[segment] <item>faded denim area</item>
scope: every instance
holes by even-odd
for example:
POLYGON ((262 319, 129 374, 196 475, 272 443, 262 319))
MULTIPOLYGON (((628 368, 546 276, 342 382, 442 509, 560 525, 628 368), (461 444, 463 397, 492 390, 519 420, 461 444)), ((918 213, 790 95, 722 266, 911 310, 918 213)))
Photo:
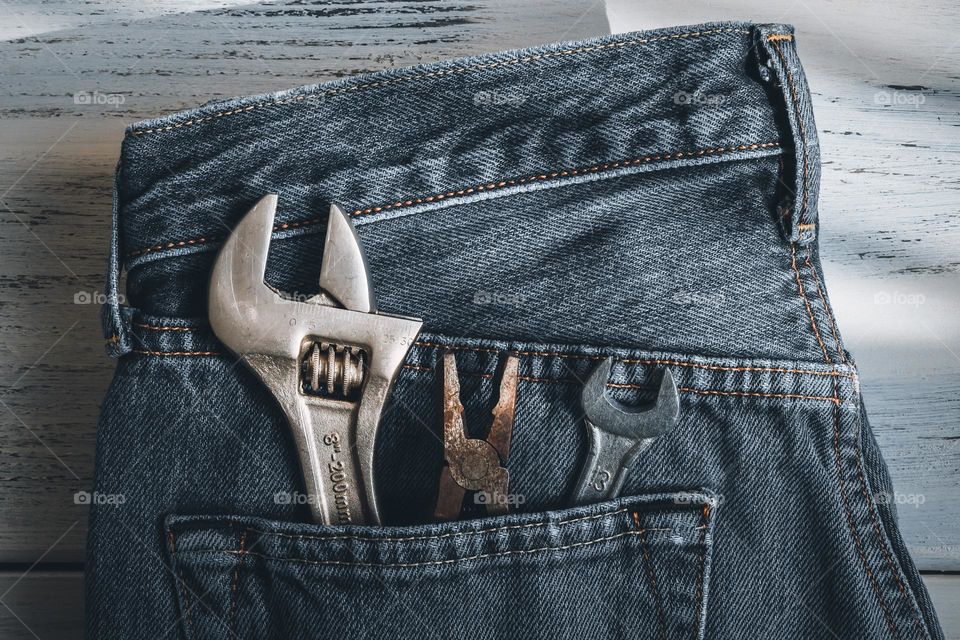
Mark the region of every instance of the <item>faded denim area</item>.
POLYGON ((781 25, 715 24, 617 36, 394 71, 219 104, 130 127, 118 171, 113 266, 126 268, 128 307, 105 307, 108 348, 121 358, 99 424, 96 491, 125 494, 123 506, 92 505, 88 561, 88 632, 91 637, 271 638, 412 637, 515 638, 942 638, 926 592, 900 537, 892 505, 876 497, 893 491, 862 407, 858 378, 829 306, 816 245, 819 156, 809 99, 791 28, 781 25), (383 311, 423 317, 425 328, 409 352, 382 423, 375 458, 383 526, 312 525, 290 429, 269 391, 217 341, 206 321, 207 288, 215 252, 236 221, 268 191, 281 196, 267 280, 287 293, 315 293, 329 203, 352 210, 383 311), (507 516, 489 517, 469 503, 463 520, 437 524, 432 516, 443 458, 437 364, 446 350, 456 353, 467 428, 476 438, 488 427, 502 363, 510 352, 519 357, 519 386, 509 468, 516 508, 507 516), (588 447, 578 393, 595 364, 611 355, 615 361, 607 392, 625 404, 651 402, 666 367, 678 382, 680 422, 638 458, 618 500, 571 508, 570 495, 588 447))

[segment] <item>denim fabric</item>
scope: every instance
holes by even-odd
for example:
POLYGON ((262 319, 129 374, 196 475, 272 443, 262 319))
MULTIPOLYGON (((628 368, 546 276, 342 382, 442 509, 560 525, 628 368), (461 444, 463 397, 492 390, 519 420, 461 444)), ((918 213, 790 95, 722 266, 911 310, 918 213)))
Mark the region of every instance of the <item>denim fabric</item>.
POLYGON ((942 638, 929 598, 897 530, 890 483, 863 410, 856 368, 841 342, 824 287, 816 241, 819 153, 808 91, 788 26, 723 23, 623 35, 387 72, 218 104, 130 127, 118 169, 111 272, 104 318, 108 350, 119 359, 98 432, 96 492, 125 495, 124 503, 92 505, 88 562, 89 637, 275 638, 398 637, 532 638, 942 638), (266 280, 295 296, 316 293, 326 211, 332 201, 351 212, 367 256, 382 311, 424 318, 424 329, 407 357, 380 428, 375 471, 384 527, 312 525, 290 429, 268 390, 218 342, 206 322, 207 285, 217 248, 239 218, 268 191, 281 196, 266 280), (463 520, 436 524, 432 516, 443 455, 436 362, 450 348, 457 354, 467 428, 478 437, 489 422, 498 369, 509 352, 519 354, 520 379, 509 470, 517 507, 508 516, 488 517, 469 504, 463 520), (649 402, 668 366, 682 396, 680 422, 640 457, 617 500, 574 508, 568 501, 588 446, 579 403, 580 384, 599 360, 616 358, 608 392, 626 404, 649 402), (117 304, 121 268, 125 270, 127 307, 117 304))

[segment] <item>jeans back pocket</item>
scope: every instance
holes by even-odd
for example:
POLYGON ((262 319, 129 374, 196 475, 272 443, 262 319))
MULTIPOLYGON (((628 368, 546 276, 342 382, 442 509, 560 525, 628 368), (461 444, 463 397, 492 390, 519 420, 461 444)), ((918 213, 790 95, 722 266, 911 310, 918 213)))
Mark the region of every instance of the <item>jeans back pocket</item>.
POLYGON ((702 638, 709 573, 715 498, 703 492, 635 496, 579 508, 407 527, 327 526, 219 516, 171 516, 167 522, 169 549, 176 574, 183 626, 187 637, 206 640, 224 638, 364 638, 443 637, 453 632, 459 638, 611 638, 628 636, 702 638))

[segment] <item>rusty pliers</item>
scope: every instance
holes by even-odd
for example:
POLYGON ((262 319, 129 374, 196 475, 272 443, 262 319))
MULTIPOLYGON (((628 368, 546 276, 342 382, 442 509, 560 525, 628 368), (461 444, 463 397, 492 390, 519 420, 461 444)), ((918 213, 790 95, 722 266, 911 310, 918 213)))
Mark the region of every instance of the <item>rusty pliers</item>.
POLYGON ((518 357, 514 354, 509 355, 504 364, 497 403, 492 411, 492 423, 485 439, 467 437, 463 418, 464 408, 460 400, 460 387, 454 353, 446 352, 442 361, 444 439, 444 465, 441 471, 435 517, 443 521, 459 518, 467 490, 476 492, 478 502, 485 505, 488 514, 503 514, 509 512, 509 473, 505 466, 509 458, 516 403, 518 374, 518 357))

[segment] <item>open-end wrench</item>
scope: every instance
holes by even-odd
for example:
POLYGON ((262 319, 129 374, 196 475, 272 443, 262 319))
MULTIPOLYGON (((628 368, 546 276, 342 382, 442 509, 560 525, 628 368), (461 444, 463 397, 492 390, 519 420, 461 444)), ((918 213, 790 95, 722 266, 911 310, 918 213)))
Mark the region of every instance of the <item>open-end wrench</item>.
POLYGON ((374 481, 374 451, 379 422, 395 377, 422 324, 421 320, 378 313, 361 245, 348 216, 335 205, 331 206, 319 279, 322 292, 304 301, 290 299, 263 282, 278 197, 273 193, 262 198, 240 221, 220 251, 214 267, 209 294, 209 318, 216 336, 254 371, 279 402, 293 431, 314 520, 327 524, 380 524, 374 481))
POLYGON ((581 393, 581 404, 584 411, 589 440, 589 450, 571 500, 572 505, 587 504, 616 497, 638 456, 650 446, 656 437, 672 429, 679 417, 679 400, 677 388, 670 370, 665 369, 656 400, 652 407, 639 409, 627 406, 609 397, 606 392, 606 385, 614 362, 613 358, 608 358, 595 367, 585 383, 581 393))

